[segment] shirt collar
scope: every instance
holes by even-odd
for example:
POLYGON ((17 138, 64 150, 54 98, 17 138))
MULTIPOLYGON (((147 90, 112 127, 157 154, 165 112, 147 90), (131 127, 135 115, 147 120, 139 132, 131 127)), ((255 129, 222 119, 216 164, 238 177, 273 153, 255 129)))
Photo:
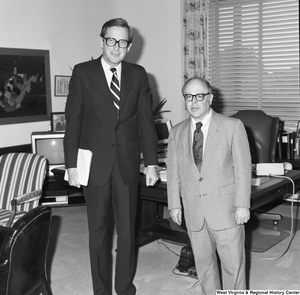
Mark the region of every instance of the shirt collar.
MULTIPOLYGON (((102 56, 101 61, 101 63, 105 72, 106 72, 110 71, 111 74, 111 71, 109 70, 113 67, 109 65, 102 56)), ((123 63, 121 63, 114 67, 115 69, 116 67, 117 72, 117 76, 120 77, 121 75, 121 64, 123 63)))
MULTIPOLYGON (((206 128, 209 124, 212 116, 212 109, 210 109, 208 113, 205 117, 201 122, 202 122, 202 128, 206 128)), ((192 128, 194 130, 196 129, 196 125, 197 121, 193 118, 191 116, 192 128)))

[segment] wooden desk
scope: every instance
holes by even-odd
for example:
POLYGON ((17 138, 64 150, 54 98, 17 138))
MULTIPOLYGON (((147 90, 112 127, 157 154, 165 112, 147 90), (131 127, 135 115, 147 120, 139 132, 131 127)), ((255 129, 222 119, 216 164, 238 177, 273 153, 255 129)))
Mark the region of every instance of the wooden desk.
MULTIPOLYGON (((189 244, 189 240, 187 234, 184 230, 184 225, 181 231, 177 231, 168 229, 161 226, 162 212, 161 206, 167 206, 167 186, 166 182, 159 182, 153 187, 146 187, 144 177, 141 177, 139 196, 144 202, 152 202, 158 204, 158 210, 156 216, 153 220, 152 225, 141 230, 140 235, 148 237, 150 242, 156 239, 161 238, 184 244, 189 244)), ((276 177, 259 177, 261 180, 261 186, 252 186, 251 199, 251 210, 256 209, 273 201, 281 197, 288 192, 292 192, 292 184, 290 180, 276 177)), ((296 187, 300 185, 300 171, 292 170, 294 171, 288 171, 285 176, 290 177, 294 182, 296 187)))

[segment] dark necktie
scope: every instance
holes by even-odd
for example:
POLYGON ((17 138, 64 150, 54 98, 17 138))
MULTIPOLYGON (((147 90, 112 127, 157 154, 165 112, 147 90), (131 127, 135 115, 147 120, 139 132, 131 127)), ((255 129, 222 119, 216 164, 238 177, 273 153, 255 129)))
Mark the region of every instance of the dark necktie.
POLYGON ((112 74, 112 79, 110 87, 110 89, 113 95, 113 102, 115 107, 117 111, 117 115, 119 114, 120 104, 120 88, 119 81, 117 77, 117 73, 116 68, 111 68, 110 70, 112 71, 113 75, 112 74))
POLYGON ((193 147, 193 155, 195 163, 200 173, 201 168, 203 152, 203 133, 201 129, 203 123, 199 122, 197 123, 196 124, 196 128, 194 132, 193 147))

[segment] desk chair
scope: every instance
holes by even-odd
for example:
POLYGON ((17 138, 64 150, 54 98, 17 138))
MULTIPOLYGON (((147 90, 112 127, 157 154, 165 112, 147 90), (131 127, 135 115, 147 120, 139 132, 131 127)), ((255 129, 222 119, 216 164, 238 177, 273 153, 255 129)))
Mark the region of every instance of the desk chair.
POLYGON ((10 227, 0 226, 0 295, 27 295, 36 294, 51 295, 50 285, 47 279, 46 270, 46 265, 47 253, 49 241, 52 210, 47 206, 39 206, 26 213, 20 218, 10 227))
MULTIPOLYGON (((274 163, 275 161, 277 144, 278 140, 279 132, 279 118, 270 116, 266 114, 260 110, 242 110, 231 116, 241 120, 245 126, 248 137, 250 148, 252 160, 252 164, 263 163, 274 163)), ((254 213, 259 220, 272 220, 277 221, 283 218, 278 214, 272 214, 262 213, 258 214, 254 213)))
POLYGON ((279 118, 270 116, 266 114, 260 110, 242 110, 231 116, 240 119, 243 123, 246 129, 250 146, 252 161, 253 164, 262 163, 274 163, 275 161, 277 144, 279 133, 279 118))
POLYGON ((46 173, 46 159, 40 155, 28 153, 10 153, 0 156, 0 225, 9 227, 25 213, 39 205, 39 200, 42 194, 42 188, 46 173))

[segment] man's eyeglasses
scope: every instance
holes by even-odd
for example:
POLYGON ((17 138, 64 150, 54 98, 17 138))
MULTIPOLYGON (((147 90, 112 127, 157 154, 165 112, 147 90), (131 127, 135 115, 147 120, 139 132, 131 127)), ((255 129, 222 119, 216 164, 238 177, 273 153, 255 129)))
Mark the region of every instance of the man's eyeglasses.
POLYGON ((121 39, 117 41, 115 38, 107 37, 109 38, 102 38, 106 41, 106 45, 110 47, 114 47, 117 43, 120 48, 127 48, 129 44, 129 41, 124 39, 121 39))
POLYGON ((205 97, 206 96, 211 94, 212 93, 201 94, 203 93, 199 93, 195 95, 189 94, 184 94, 183 96, 185 100, 185 101, 189 102, 193 101, 193 100, 195 97, 197 101, 203 101, 205 97))

